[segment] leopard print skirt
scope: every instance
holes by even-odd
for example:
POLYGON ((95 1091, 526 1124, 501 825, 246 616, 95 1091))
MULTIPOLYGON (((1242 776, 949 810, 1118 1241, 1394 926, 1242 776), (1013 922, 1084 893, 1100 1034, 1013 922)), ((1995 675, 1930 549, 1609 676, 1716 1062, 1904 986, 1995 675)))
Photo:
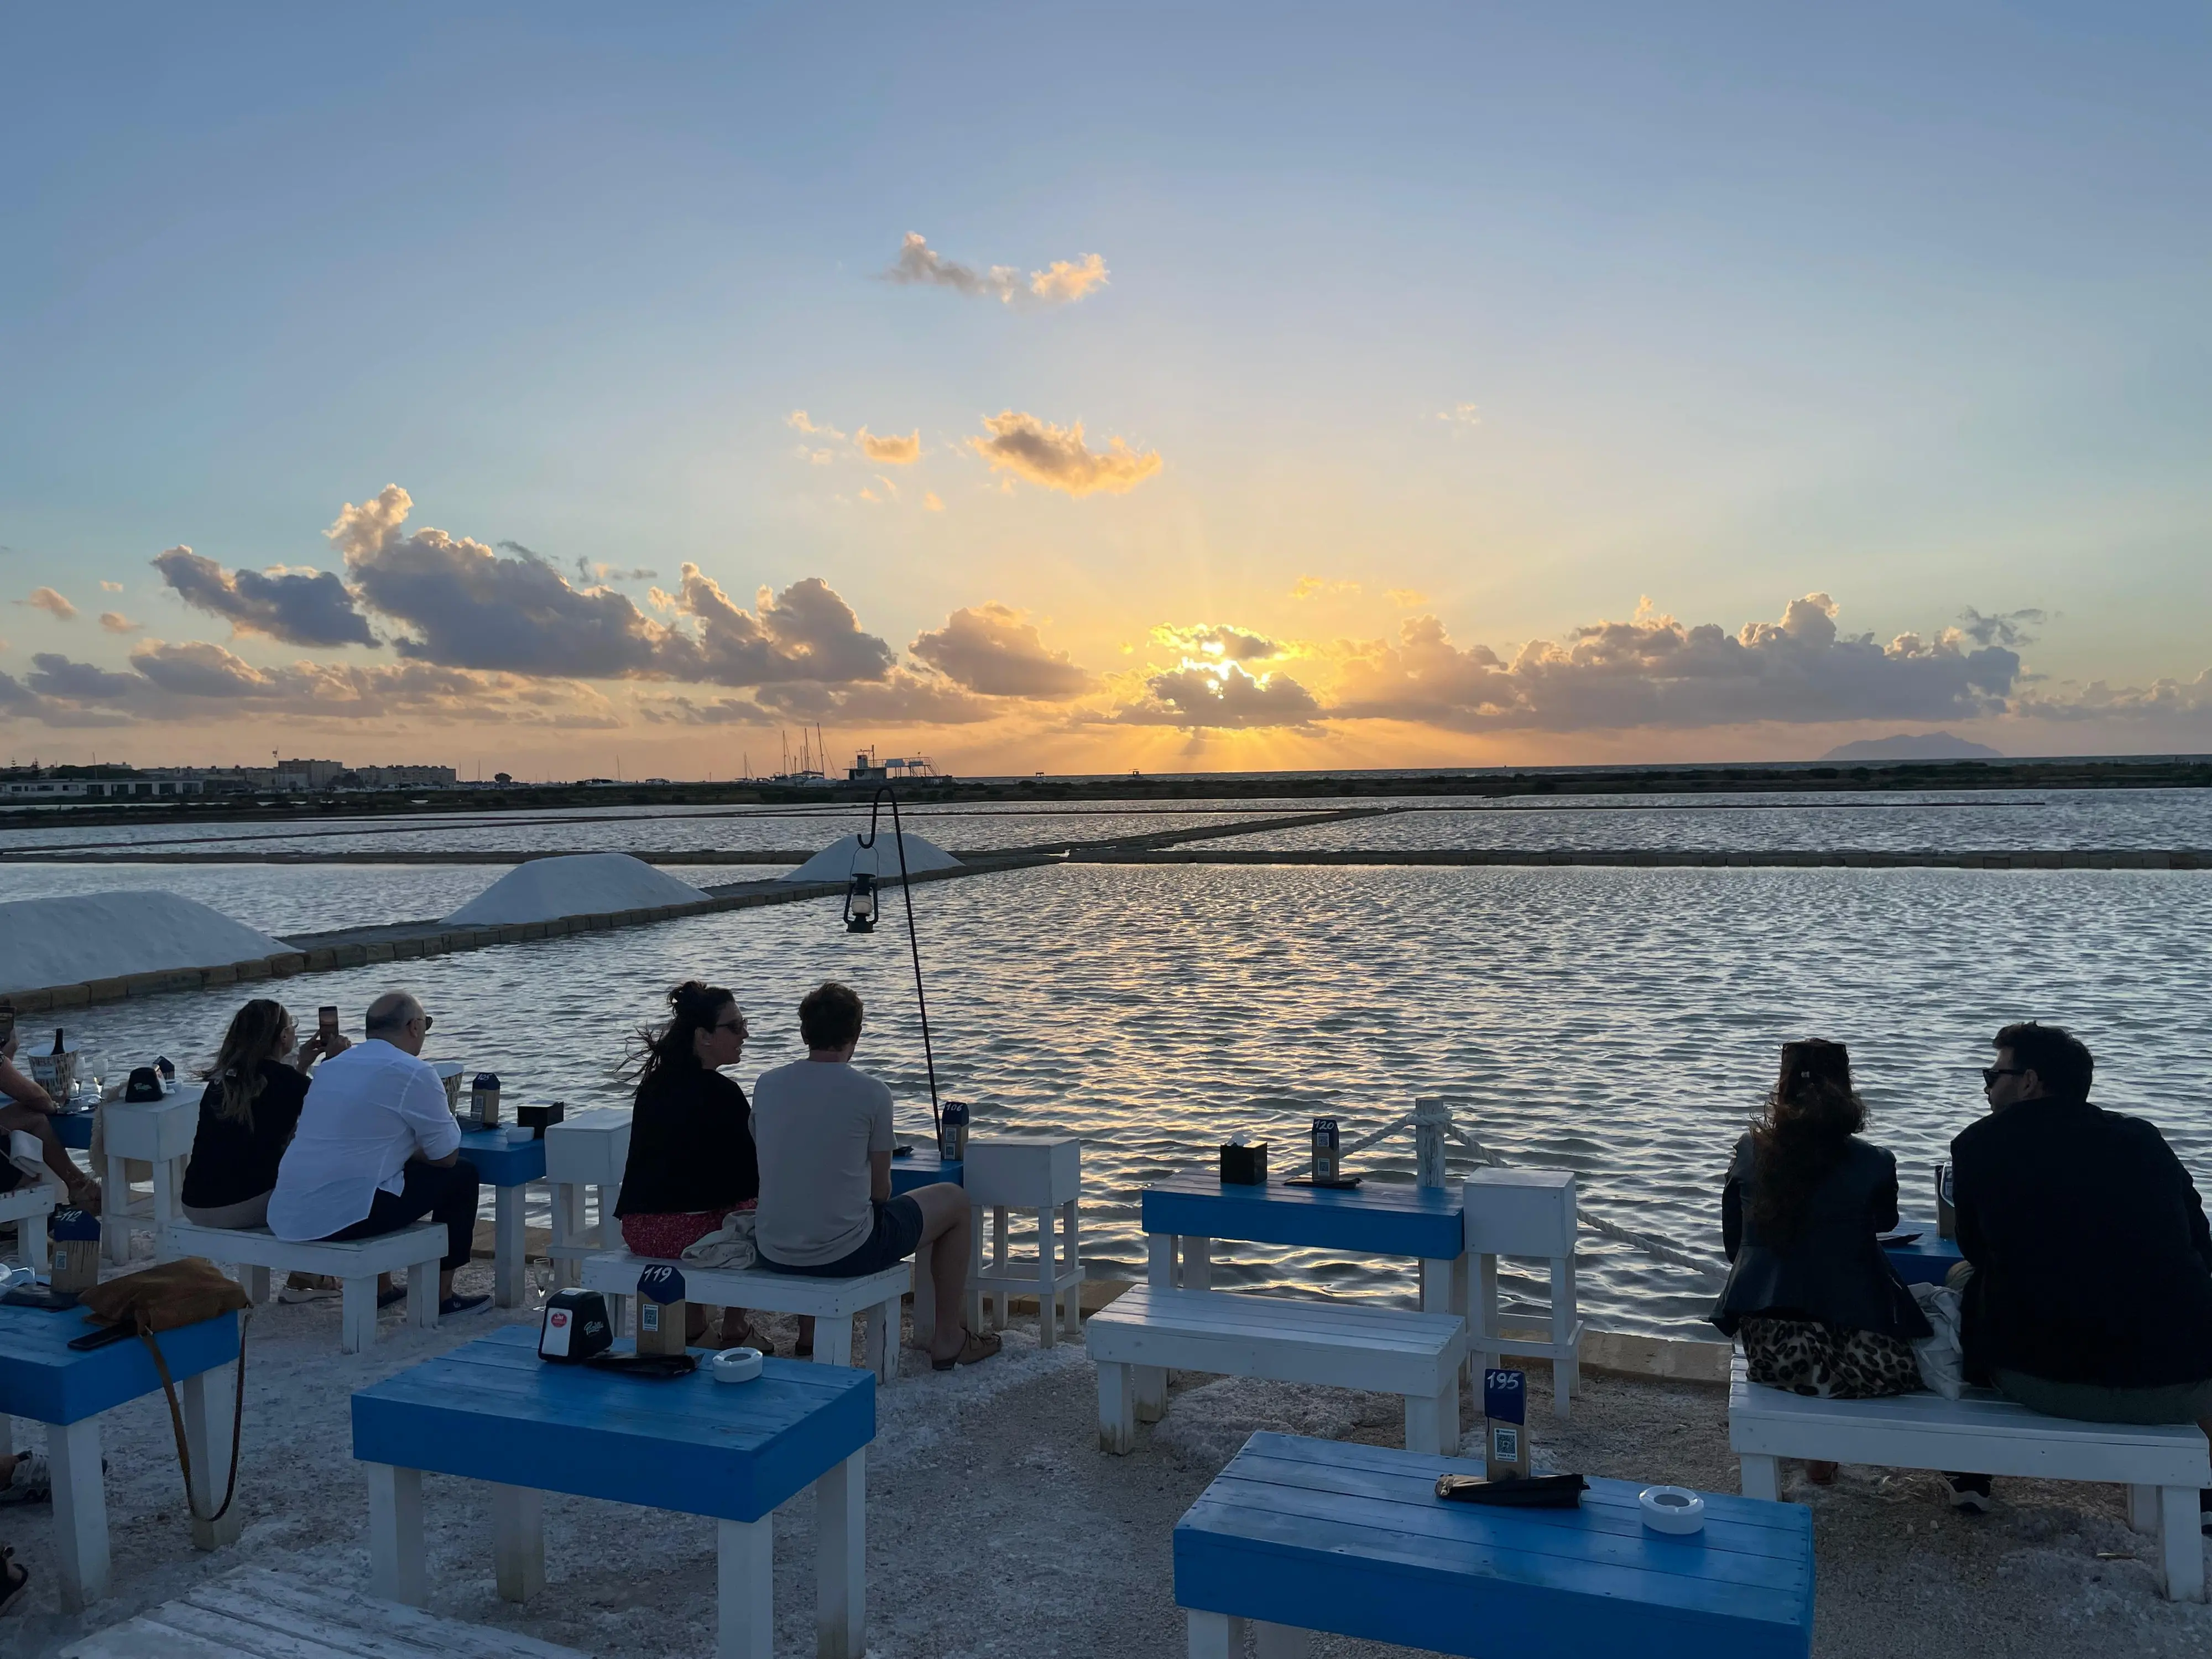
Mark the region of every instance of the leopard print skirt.
POLYGON ((1886 1334, 1811 1322, 1746 1317, 1739 1328, 1750 1381, 1819 1398, 1854 1399, 1890 1396, 1918 1390, 1923 1386, 1914 1352, 1906 1340, 1886 1334))

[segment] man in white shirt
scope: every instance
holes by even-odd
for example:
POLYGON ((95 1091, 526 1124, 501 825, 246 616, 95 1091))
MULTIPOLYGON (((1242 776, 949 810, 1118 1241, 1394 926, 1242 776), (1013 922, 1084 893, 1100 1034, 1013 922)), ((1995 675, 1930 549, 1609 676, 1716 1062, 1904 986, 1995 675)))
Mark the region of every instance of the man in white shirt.
MULTIPOLYGON (((977 1362, 1000 1352, 1000 1337, 972 1335, 961 1322, 970 1249, 970 1212, 965 1191, 957 1184, 939 1182, 896 1197, 891 1194, 892 1097, 886 1085, 850 1066, 862 1028, 862 1000, 849 987, 832 981, 806 994, 799 1012, 809 1057, 762 1074, 754 1086, 751 1126, 761 1175, 755 1237, 760 1267, 771 1272, 845 1279, 884 1271, 921 1249, 929 1249, 939 1319, 927 1349, 935 1370, 977 1362)), ((800 1351, 811 1352, 812 1320, 801 1318, 800 1351)))
MULTIPOLYGON (((470 1260, 477 1204, 477 1170, 458 1155, 461 1133, 435 1070, 417 1057, 432 1022, 414 997, 392 991, 378 998, 367 1011, 364 1041, 323 1061, 309 1087, 295 1135, 283 1155, 268 1208, 268 1224, 276 1237, 295 1242, 350 1240, 388 1234, 428 1216, 447 1227, 448 1250, 441 1263, 440 1316, 476 1312, 489 1305, 490 1297, 455 1295, 453 1273, 470 1260)), ((380 1279, 379 1305, 398 1299, 386 1274, 380 1279)))

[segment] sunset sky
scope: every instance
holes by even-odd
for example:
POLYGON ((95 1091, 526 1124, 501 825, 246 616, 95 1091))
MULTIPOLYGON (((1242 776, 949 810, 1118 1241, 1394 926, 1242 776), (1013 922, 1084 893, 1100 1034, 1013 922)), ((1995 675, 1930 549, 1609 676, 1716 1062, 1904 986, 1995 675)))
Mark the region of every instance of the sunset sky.
POLYGON ((2212 750, 2212 11, 2041 5, 1491 7, 10 8, 0 28, 0 750, 16 759, 266 763, 270 750, 558 777, 763 770, 801 723, 967 774, 1808 757, 1846 738, 1945 729, 2016 754, 2212 750))

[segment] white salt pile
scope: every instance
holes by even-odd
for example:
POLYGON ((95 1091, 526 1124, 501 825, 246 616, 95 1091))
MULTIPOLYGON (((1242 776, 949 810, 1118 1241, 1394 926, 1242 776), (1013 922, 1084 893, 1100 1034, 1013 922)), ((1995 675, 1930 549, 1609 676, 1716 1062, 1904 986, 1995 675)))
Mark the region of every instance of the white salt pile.
POLYGON ((904 850, 905 868, 911 873, 959 867, 960 860, 922 837, 910 833, 896 836, 886 830, 878 835, 872 848, 862 848, 860 836, 848 834, 779 879, 792 881, 844 881, 857 870, 896 881, 901 872, 901 845, 904 850))
POLYGON ((143 890, 37 898, 0 903, 0 990, 23 990, 167 969, 227 965, 286 951, 292 947, 203 904, 165 890, 143 890))
POLYGON ((498 926, 696 902, 708 896, 699 890, 624 853, 593 853, 534 860, 519 866, 443 920, 454 925, 498 926))

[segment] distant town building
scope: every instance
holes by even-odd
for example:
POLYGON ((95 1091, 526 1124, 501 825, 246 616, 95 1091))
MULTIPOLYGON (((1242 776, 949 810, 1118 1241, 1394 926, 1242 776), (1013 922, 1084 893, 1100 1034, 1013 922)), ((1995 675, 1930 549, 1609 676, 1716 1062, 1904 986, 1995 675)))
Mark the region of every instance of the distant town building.
POLYGON ((450 767, 398 765, 351 768, 352 774, 362 787, 372 788, 447 788, 459 786, 457 769, 450 767))

